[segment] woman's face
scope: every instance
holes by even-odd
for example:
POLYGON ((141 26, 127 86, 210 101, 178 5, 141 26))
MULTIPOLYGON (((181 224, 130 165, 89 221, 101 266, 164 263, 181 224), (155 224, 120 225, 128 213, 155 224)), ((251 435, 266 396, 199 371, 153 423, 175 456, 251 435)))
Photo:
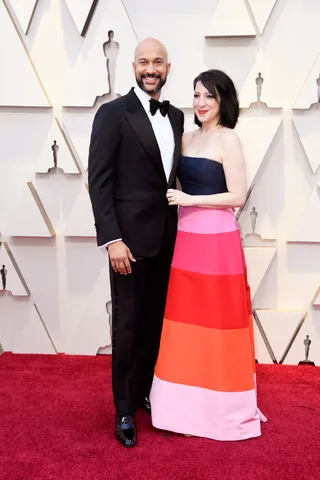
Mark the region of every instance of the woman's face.
POLYGON ((205 123, 208 122, 213 123, 218 122, 220 113, 220 101, 219 97, 215 99, 210 92, 205 88, 203 84, 199 81, 196 85, 194 93, 193 106, 194 112, 201 123, 205 123))

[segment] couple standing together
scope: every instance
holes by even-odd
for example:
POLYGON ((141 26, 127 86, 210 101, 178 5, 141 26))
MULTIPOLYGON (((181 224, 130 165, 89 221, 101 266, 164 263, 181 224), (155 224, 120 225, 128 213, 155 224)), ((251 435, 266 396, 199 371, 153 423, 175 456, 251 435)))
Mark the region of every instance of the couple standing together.
POLYGON ((151 415, 153 425, 157 428, 183 434, 219 440, 241 440, 261 435, 260 421, 265 419, 257 407, 254 344, 250 293, 239 228, 232 209, 244 203, 247 191, 245 162, 239 139, 233 130, 238 120, 239 108, 237 94, 232 80, 221 71, 211 70, 201 73, 194 81, 193 107, 198 130, 184 133, 184 114, 162 98, 161 90, 171 69, 165 46, 155 39, 146 39, 136 47, 133 64, 137 85, 127 94, 100 107, 95 117, 92 129, 88 168, 89 189, 95 220, 98 246, 109 250, 113 321, 112 330, 112 382, 116 416, 116 437, 126 447, 134 447, 137 440, 136 411, 144 407, 151 415))

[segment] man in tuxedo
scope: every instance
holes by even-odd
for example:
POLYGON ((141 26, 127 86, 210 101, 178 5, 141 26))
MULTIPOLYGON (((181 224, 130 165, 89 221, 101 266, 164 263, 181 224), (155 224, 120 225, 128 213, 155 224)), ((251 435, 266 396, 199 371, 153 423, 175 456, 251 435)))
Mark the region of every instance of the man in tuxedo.
POLYGON ((116 437, 126 448, 135 446, 137 438, 135 414, 139 408, 144 408, 150 413, 149 394, 159 347, 169 275, 177 228, 177 208, 168 205, 166 193, 169 188, 175 188, 177 169, 181 153, 181 139, 184 121, 183 113, 162 98, 161 91, 170 70, 166 48, 157 39, 146 39, 136 47, 133 65, 137 84, 128 94, 101 106, 97 112, 93 123, 89 155, 88 179, 90 196, 94 214, 98 246, 107 248, 109 253, 113 320, 112 331, 112 380, 114 400, 116 411, 116 437))

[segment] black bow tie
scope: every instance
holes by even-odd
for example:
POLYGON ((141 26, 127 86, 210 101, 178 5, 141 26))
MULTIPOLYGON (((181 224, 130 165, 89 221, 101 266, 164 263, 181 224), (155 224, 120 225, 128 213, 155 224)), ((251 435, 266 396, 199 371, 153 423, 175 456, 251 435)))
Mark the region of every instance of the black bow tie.
POLYGON ((150 98, 150 110, 152 117, 156 113, 158 109, 159 109, 162 116, 166 116, 168 114, 169 110, 170 102, 166 100, 162 102, 159 102, 159 101, 152 98, 150 98))

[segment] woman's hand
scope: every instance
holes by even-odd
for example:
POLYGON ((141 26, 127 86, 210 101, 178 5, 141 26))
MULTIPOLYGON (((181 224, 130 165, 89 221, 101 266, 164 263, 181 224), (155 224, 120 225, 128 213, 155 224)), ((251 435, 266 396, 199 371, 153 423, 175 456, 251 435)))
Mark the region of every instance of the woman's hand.
POLYGON ((188 206, 192 206, 193 204, 193 199, 192 195, 189 195, 179 190, 171 189, 169 189, 166 196, 168 201, 169 205, 188 206))

